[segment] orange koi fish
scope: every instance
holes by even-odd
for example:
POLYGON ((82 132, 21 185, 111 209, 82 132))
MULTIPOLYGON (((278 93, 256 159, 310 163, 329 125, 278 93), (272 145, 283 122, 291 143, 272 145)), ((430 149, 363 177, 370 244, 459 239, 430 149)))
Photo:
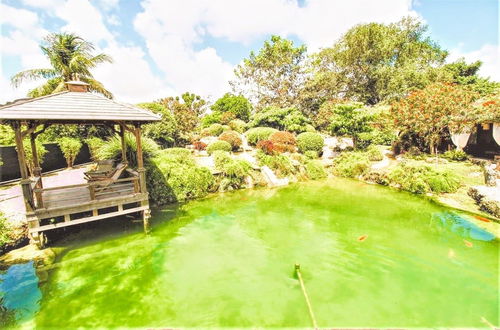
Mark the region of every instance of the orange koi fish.
POLYGON ((367 235, 361 235, 363 236, 359 236, 357 240, 361 242, 365 240, 367 240, 365 239, 369 236, 367 235))
POLYGON ((486 218, 481 216, 475 215, 474 217, 478 220, 485 222, 491 222, 490 220, 486 218))
POLYGON ((473 247, 473 243, 469 241, 465 240, 464 241, 465 245, 468 247, 473 247))

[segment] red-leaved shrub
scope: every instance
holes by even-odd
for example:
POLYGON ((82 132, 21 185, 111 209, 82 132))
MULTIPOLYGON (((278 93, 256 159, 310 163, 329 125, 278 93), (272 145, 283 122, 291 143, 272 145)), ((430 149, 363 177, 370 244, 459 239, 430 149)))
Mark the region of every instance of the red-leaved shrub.
POLYGON ((283 131, 279 131, 272 134, 269 139, 274 145, 275 151, 280 153, 287 152, 295 152, 296 150, 296 141, 295 137, 292 133, 283 131))
POLYGON ((207 144, 201 141, 195 141, 193 144, 195 150, 201 151, 206 149, 207 145, 207 144))
POLYGON ((262 140, 258 142, 256 147, 261 150, 266 154, 268 155, 272 155, 276 154, 276 152, 275 147, 273 142, 269 140, 262 140))

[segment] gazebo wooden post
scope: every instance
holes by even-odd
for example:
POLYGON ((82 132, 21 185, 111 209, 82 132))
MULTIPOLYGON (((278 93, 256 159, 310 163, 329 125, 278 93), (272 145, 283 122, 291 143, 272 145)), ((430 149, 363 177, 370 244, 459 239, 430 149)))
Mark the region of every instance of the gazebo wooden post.
POLYGON ((34 208, 33 197, 31 187, 31 180, 29 179, 28 172, 25 155, 22 136, 21 127, 22 126, 20 122, 17 121, 12 124, 15 132, 15 140, 17 149, 19 166, 20 170, 21 178, 20 184, 21 184, 25 205, 27 214, 33 212, 34 208))
POLYGON ((125 138, 125 129, 124 124, 120 124, 120 135, 121 141, 122 159, 122 163, 128 163, 127 156, 127 148, 125 138))
MULTIPOLYGON (((135 129, 134 131, 136 140, 137 154, 136 153, 137 159, 137 166, 138 166, 137 170, 139 174, 140 190, 142 194, 147 194, 146 181, 145 174, 146 170, 144 167, 143 158, 143 154, 141 136, 141 131, 140 124, 135 124, 135 129)), ((144 229, 146 233, 150 233, 150 226, 149 219, 150 215, 149 206, 147 210, 142 211, 143 215, 144 229)), ((145 201, 141 202, 141 206, 148 206, 148 200, 146 199, 145 201)))
MULTIPOLYGON (((30 135, 30 140, 34 167, 33 170, 33 175, 38 178, 35 187, 35 189, 41 189, 43 188, 42 177, 41 169, 39 159, 37 152, 36 141, 36 134, 32 133, 30 135)), ((39 208, 43 207, 43 200, 42 193, 40 192, 35 192, 36 201, 39 208)))

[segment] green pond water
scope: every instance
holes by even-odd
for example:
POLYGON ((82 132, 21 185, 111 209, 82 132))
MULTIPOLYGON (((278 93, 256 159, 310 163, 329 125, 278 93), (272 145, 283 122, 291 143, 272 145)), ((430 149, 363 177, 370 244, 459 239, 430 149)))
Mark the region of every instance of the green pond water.
POLYGON ((92 235, 75 243, 59 257, 53 269, 42 282, 32 262, 13 266, 0 273, 1 323, 30 328, 199 327, 310 327, 311 323, 300 285, 294 273, 294 263, 299 264, 319 327, 484 327, 482 317, 494 324, 499 325, 499 243, 493 236, 467 221, 467 217, 432 203, 423 198, 381 187, 341 179, 295 184, 279 189, 248 190, 222 194, 176 207, 166 208, 155 212, 153 232, 149 237, 140 232, 140 223, 121 231, 94 230, 92 235))

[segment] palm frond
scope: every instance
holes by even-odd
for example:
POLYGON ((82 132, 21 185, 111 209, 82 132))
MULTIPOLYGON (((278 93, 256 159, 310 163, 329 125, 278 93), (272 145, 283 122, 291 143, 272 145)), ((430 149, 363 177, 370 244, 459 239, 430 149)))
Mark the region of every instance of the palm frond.
POLYGON ((113 98, 113 94, 111 92, 104 88, 104 86, 98 81, 90 77, 81 77, 81 80, 89 84, 89 90, 97 92, 103 95, 108 98, 112 99, 113 98))
POLYGON ((36 88, 33 89, 28 92, 28 96, 31 97, 38 97, 48 95, 54 93, 54 92, 59 86, 62 83, 64 87, 64 82, 61 77, 57 77, 57 78, 50 79, 45 83, 36 88))
POLYGON ((53 69, 32 69, 28 70, 22 71, 16 74, 11 78, 11 82, 14 87, 18 87, 22 82, 28 80, 49 79, 53 78, 57 76, 57 72, 53 69))

